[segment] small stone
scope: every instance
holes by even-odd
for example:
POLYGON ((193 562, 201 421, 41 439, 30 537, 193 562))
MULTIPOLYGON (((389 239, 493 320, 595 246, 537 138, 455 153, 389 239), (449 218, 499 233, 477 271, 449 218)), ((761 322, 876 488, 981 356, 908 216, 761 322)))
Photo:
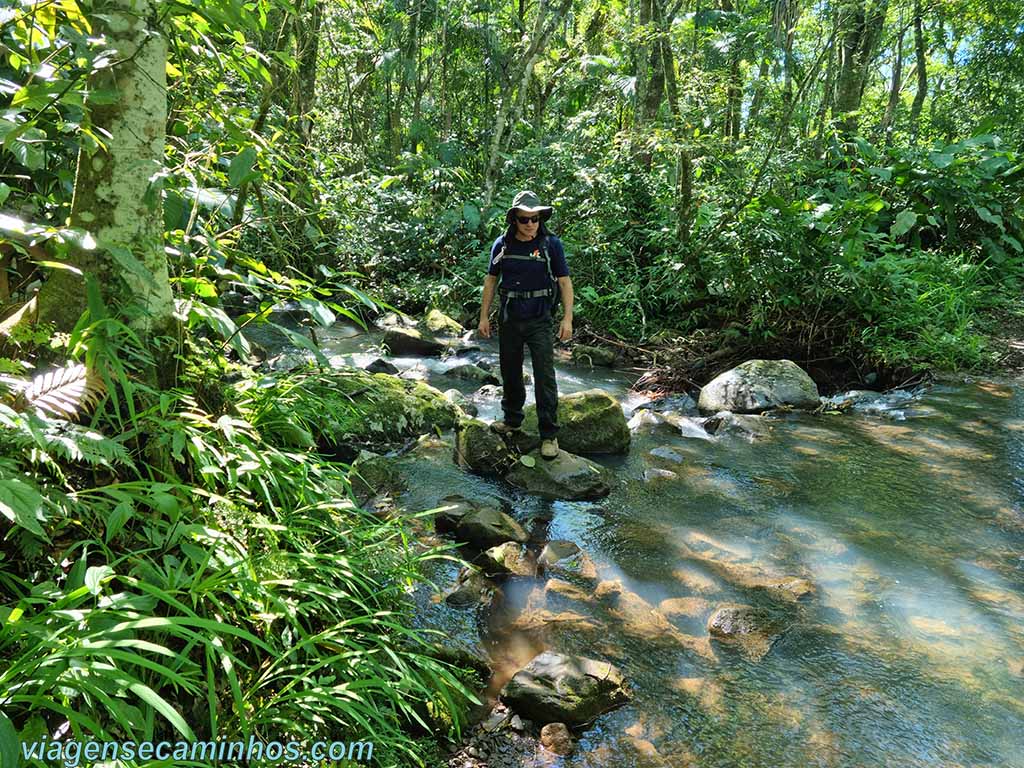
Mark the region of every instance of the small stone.
POLYGON ((674 480, 678 479, 678 475, 674 472, 668 470, 656 468, 647 468, 643 474, 644 483, 650 483, 664 481, 674 480))
POLYGON ((678 464, 682 463, 684 460, 682 456, 672 449, 667 447, 660 447, 650 450, 650 455, 678 464))
MULTIPOLYGON (((514 731, 522 733, 525 730, 522 718, 518 715, 514 715, 510 721, 510 726, 514 731)), ((504 748, 507 745, 503 745, 504 748)))
POLYGON ((366 366, 364 369, 371 373, 399 374, 399 370, 397 367, 381 358, 377 358, 366 366))
POLYGON ((573 750, 574 745, 572 737, 566 725, 562 723, 549 723, 542 728, 540 736, 540 740, 543 747, 552 753, 564 756, 570 755, 573 750))

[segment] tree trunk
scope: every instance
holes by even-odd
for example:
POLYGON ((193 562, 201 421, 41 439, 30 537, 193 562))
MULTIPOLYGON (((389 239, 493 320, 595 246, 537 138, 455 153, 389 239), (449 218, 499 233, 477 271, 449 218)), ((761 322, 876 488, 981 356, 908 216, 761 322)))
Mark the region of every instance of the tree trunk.
POLYGON ((745 131, 745 136, 749 139, 757 122, 766 92, 769 61, 766 54, 761 59, 759 67, 755 89, 748 115, 745 131))
POLYGON ((867 72, 883 28, 889 0, 867 0, 867 6, 864 0, 844 0, 838 7, 840 31, 840 63, 833 114, 838 118, 844 135, 851 136, 858 130, 858 114, 867 77, 867 72))
POLYGON ((901 22, 892 74, 888 100, 885 112, 880 127, 880 131, 884 137, 885 145, 889 147, 892 143, 892 137, 896 111, 898 106, 902 84, 903 54, 903 43, 905 31, 901 22))
POLYGON ((920 115, 928 90, 926 41, 923 26, 921 0, 915 0, 914 7, 914 26, 917 87, 910 114, 910 121, 911 141, 916 144, 919 131, 920 115))
POLYGON ((309 146, 312 134, 313 120, 310 114, 315 103, 318 50, 323 17, 322 0, 312 0, 309 10, 308 24, 296 24, 296 36, 298 69, 294 84, 292 112, 298 118, 299 132, 303 144, 309 146))
MULTIPOLYGON (((90 156, 83 148, 79 153, 71 213, 71 226, 88 230, 96 246, 77 248, 70 256, 71 263, 98 284, 105 303, 128 317, 129 324, 143 334, 160 334, 172 328, 174 305, 168 278, 168 266, 163 243, 163 222, 160 195, 149 181, 163 166, 166 118, 166 40, 157 28, 157 13, 154 0, 109 0, 101 13, 92 16, 93 35, 106 37, 110 51, 116 51, 113 64, 92 74, 87 87, 90 93, 117 93, 116 103, 86 103, 94 132, 108 137, 106 145, 90 156)), ((85 308, 86 298, 81 276, 60 269, 43 285, 38 297, 38 320, 55 324, 59 330, 71 331, 85 308)))

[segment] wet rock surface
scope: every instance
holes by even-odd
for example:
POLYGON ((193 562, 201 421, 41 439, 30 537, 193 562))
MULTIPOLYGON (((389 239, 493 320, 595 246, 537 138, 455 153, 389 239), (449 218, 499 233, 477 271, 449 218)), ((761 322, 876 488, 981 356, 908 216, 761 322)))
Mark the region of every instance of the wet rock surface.
POLYGON ((612 664, 592 659, 546 651, 534 658, 509 681, 501 691, 501 700, 514 711, 536 722, 544 724, 558 722, 570 725, 582 725, 602 713, 626 703, 630 699, 621 672, 612 664))
POLYGON ((508 482, 530 493, 553 499, 590 500, 602 498, 610 492, 610 485, 603 470, 600 466, 560 449, 556 458, 549 460, 542 457, 539 451, 533 451, 526 455, 533 461, 529 467, 521 461, 516 462, 505 478, 508 482))
POLYGON ((457 426, 454 459, 459 466, 473 473, 493 477, 501 477, 511 468, 515 460, 505 441, 490 429, 489 425, 481 421, 473 419, 462 419, 457 426))
POLYGON ((386 346, 391 355, 400 356, 410 355, 431 356, 440 356, 444 351, 446 347, 444 343, 428 334, 412 328, 390 327, 385 332, 382 345, 386 346))

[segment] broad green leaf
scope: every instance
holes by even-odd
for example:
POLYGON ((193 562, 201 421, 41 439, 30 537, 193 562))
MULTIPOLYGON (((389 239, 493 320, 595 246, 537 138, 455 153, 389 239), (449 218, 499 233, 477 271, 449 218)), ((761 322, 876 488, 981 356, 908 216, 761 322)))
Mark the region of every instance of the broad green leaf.
POLYGON ((535 466, 536 462, 535 458, 529 455, 524 455, 520 457, 520 461, 523 465, 531 468, 535 466))
POLYGON ((911 210, 907 209, 898 214, 895 221, 889 230, 892 237, 898 237, 907 233, 917 222, 917 214, 911 210))
MULTIPOLYGON (((133 515, 133 507, 131 501, 125 500, 116 505, 107 517, 105 523, 105 535, 104 539, 105 543, 109 543, 123 528, 125 524, 133 515)), ((180 430, 175 435, 185 435, 180 430)))
POLYGON ((20 752, 20 741, 18 733, 7 716, 0 712, 0 766, 15 766, 20 764, 21 757, 20 752))
POLYGON ((953 155, 944 153, 932 153, 928 157, 937 168, 947 168, 955 159, 953 155))
POLYGON ((316 299, 308 298, 303 298, 298 302, 313 318, 318 324, 324 327, 328 327, 334 323, 336 318, 333 312, 322 302, 316 299))
POLYGON ((11 192, 11 188, 7 184, 0 182, 0 205, 2 205, 7 199, 11 192))
POLYGON ((974 208, 975 211, 982 220, 986 222, 997 226, 1002 227, 1002 218, 999 216, 994 214, 985 207, 979 206, 974 208))
POLYGON ((42 508, 43 498, 34 487, 18 479, 13 478, 0 480, 0 514, 8 518, 11 522, 19 525, 40 536, 46 536, 38 521, 42 508))
POLYGON ((311 351, 315 356, 319 364, 329 368, 329 361, 317 345, 309 338, 304 335, 284 326, 274 323, 268 323, 283 332, 289 339, 294 346, 311 351))
POLYGON ((130 684, 129 689, 145 702, 150 705, 166 718, 186 739, 195 740, 195 735, 179 713, 165 700, 149 687, 139 683, 130 684))
POLYGON ((256 149, 250 146, 244 149, 233 158, 230 165, 228 175, 231 186, 238 186, 247 181, 258 178, 259 174, 253 172, 253 167, 256 157, 256 149))
POLYGON ((114 575, 114 570, 107 565, 101 566, 94 566, 87 569, 84 582, 90 593, 97 595, 100 593, 103 582, 114 575))

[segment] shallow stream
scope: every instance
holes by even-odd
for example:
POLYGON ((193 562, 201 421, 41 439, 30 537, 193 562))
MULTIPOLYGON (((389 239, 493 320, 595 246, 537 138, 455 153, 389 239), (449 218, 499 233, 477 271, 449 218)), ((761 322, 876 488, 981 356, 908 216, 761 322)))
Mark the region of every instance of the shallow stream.
MULTIPOLYGON (((505 585, 507 616, 539 609, 573 613, 586 621, 544 639, 505 630, 487 650, 499 663, 496 687, 545 645, 614 662, 629 679, 634 697, 629 705, 603 716, 582 735, 575 754, 552 764, 573 768, 639 768, 688 765, 780 768, 814 766, 1024 766, 1024 388, 1018 383, 939 384, 903 401, 874 403, 844 414, 790 414, 771 419, 771 430, 761 438, 709 437, 694 418, 637 427, 628 457, 594 458, 615 471, 612 494, 600 502, 550 502, 522 496, 506 485, 461 473, 439 450, 404 462, 411 490, 400 500, 407 509, 431 509, 450 493, 505 501, 536 540, 570 539, 589 555, 616 602, 545 591, 543 578, 511 580, 505 585), (770 649, 760 658, 708 638, 707 617, 723 602, 760 606, 780 621, 770 649), (766 577, 805 579, 813 591, 798 601, 760 587, 766 577), (644 480, 649 468, 669 469, 676 478, 644 480)), ((628 394, 629 380, 613 371, 559 365, 561 393, 599 387, 621 399, 628 418, 645 397, 628 394)), ((339 331, 324 346, 341 363, 364 365, 374 358, 378 334, 355 336, 339 331)), ((473 392, 478 384, 446 379, 443 370, 458 362, 409 358, 390 361, 439 388, 473 392)), ((465 631, 466 616, 451 609, 438 621, 455 638, 465 631)), ((497 416, 497 399, 480 399, 480 418, 497 416)), ((496 362, 496 347, 487 341, 476 358, 496 362)), ((441 568, 433 575, 440 582, 455 576, 441 568)))

